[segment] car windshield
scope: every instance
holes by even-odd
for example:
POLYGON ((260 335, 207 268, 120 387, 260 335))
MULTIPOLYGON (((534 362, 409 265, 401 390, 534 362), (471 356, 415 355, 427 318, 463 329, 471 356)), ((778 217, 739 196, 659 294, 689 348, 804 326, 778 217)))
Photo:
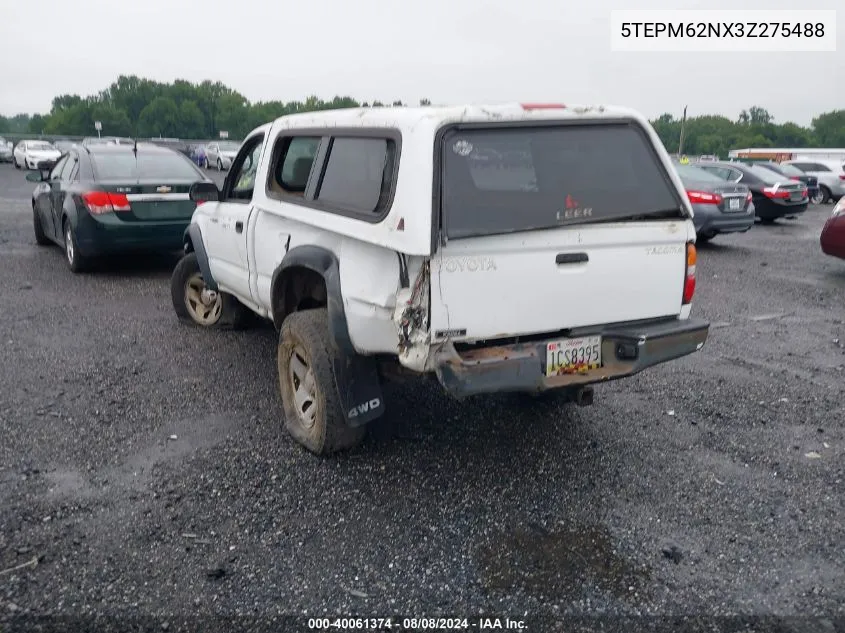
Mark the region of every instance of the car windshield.
POLYGON ((442 213, 447 237, 456 238, 552 228, 573 223, 596 222, 640 216, 663 216, 682 217, 681 203, 677 192, 644 131, 632 124, 602 124, 456 130, 446 135, 443 140, 442 213))
POLYGON ((232 141, 220 141, 219 146, 221 151, 236 152, 239 148, 240 144, 236 142, 232 141))
POLYGON ((701 168, 690 165, 675 164, 675 168, 684 185, 690 182, 702 183, 724 184, 724 180, 701 168))
POLYGON ((791 165, 782 163, 777 166, 780 171, 789 176, 793 176, 797 177, 804 176, 804 172, 797 168, 791 165))
POLYGON ((44 142, 31 142, 27 143, 27 149, 35 151, 48 151, 56 149, 49 143, 44 142))
POLYGON ((750 170, 767 185, 774 185, 788 180, 788 178, 768 168, 761 165, 756 164, 749 167, 750 170))
POLYGON ((178 181, 197 181, 204 178, 189 160, 180 154, 168 152, 147 153, 139 151, 136 159, 132 152, 122 153, 91 153, 98 180, 130 181, 143 180, 178 181))

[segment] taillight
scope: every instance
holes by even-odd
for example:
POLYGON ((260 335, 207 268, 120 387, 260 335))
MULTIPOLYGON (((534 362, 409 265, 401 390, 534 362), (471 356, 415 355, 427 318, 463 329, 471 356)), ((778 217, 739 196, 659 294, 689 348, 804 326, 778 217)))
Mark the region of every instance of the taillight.
POLYGON ((838 175, 840 176, 838 176, 840 180, 845 180, 845 173, 841 174, 838 175))
POLYGON ((527 111, 531 110, 546 109, 564 109, 567 107, 563 104, 557 103, 523 103, 519 105, 521 105, 522 109, 527 111))
POLYGON ((802 197, 807 197, 808 195, 808 188, 805 187, 802 191, 802 197))
POLYGON ((130 211, 131 207, 127 197, 125 194, 106 192, 102 191, 94 191, 81 194, 81 197, 87 208, 89 213, 93 215, 100 215, 115 212, 123 212, 130 211))
POLYGON ((687 197, 691 203, 702 204, 720 204, 722 201, 722 195, 694 190, 687 190, 687 197))
POLYGON ((790 195, 789 191, 784 190, 780 190, 775 187, 765 187, 762 191, 765 196, 771 199, 788 199, 790 195))
POLYGON ((691 303, 695 291, 696 283, 695 276, 697 256, 697 252, 694 243, 688 241, 686 251, 686 268, 683 292, 683 304, 686 305, 691 303))
POLYGON ((749 191, 746 196, 746 198, 747 202, 751 202, 753 197, 751 191, 749 191))

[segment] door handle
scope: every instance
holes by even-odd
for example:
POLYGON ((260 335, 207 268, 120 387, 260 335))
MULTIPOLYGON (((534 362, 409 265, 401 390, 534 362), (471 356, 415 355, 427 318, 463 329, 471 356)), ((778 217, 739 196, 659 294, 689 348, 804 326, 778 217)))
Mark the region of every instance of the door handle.
POLYGON ((589 258, 587 252, 581 252, 577 253, 558 253, 555 260, 557 265, 571 264, 588 262, 589 258))
POLYGON ((243 232, 243 222, 239 221, 238 220, 235 224, 235 228, 236 232, 240 234, 241 233, 243 232))

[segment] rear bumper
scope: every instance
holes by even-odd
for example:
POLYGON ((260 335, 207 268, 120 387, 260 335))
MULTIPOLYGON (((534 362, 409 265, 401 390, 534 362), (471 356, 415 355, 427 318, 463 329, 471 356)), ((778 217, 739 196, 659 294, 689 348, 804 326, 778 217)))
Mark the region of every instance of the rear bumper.
POLYGON ((630 376, 650 367, 693 353, 701 349, 708 336, 709 322, 698 319, 673 319, 647 324, 624 324, 579 331, 576 336, 602 335, 602 367, 582 373, 551 377, 545 377, 546 349, 547 341, 479 348, 452 355, 437 367, 436 374, 443 387, 454 396, 461 397, 483 393, 506 392, 536 392, 562 388, 571 388, 630 376))
POLYGON ((112 215, 105 215, 95 218, 87 214, 79 216, 76 226, 76 234, 77 246, 81 254, 88 256, 104 255, 130 251, 173 251, 182 250, 184 233, 190 222, 190 217, 184 220, 128 223, 112 215))
POLYGON ((786 216, 797 215, 803 213, 807 210, 809 202, 806 200, 802 202, 793 204, 781 204, 769 201, 765 202, 756 203, 756 215, 762 219, 772 220, 782 218, 786 216))
POLYGON ((755 211, 753 204, 749 204, 748 208, 745 212, 725 213, 716 208, 708 208, 704 205, 695 205, 693 221, 698 234, 715 233, 746 232, 754 225, 755 211))

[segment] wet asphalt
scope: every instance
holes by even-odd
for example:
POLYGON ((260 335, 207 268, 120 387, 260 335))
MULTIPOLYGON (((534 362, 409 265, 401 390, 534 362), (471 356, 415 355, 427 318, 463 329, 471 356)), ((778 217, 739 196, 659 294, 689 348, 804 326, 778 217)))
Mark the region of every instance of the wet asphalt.
POLYGON ((595 405, 583 408, 498 395, 454 402, 431 383, 387 387, 388 414, 353 453, 318 459, 297 446, 282 430, 272 326, 237 332, 206 331, 179 324, 170 305, 169 277, 176 258, 164 256, 109 261, 93 274, 71 275, 59 248, 35 246, 29 198, 32 188, 20 172, 3 163, 0 176, 0 619, 38 614, 140 616, 164 630, 178 617, 299 615, 544 617, 596 616, 612 630, 613 616, 729 615, 845 617, 845 262, 822 255, 817 238, 831 207, 812 207, 802 216, 700 246, 694 315, 712 321, 709 341, 700 353, 596 389, 595 405))

